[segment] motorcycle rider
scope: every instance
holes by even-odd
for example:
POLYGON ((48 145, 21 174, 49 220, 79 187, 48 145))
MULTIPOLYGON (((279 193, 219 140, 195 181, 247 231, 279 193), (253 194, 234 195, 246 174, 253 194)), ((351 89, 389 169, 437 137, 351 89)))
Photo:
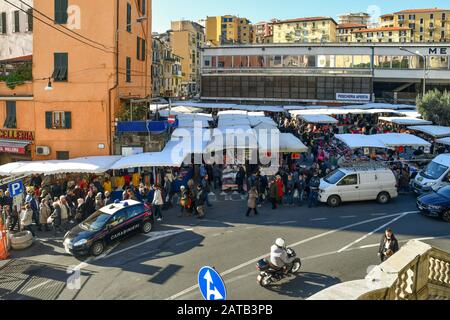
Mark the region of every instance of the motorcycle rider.
POLYGON ((273 269, 278 270, 283 270, 284 273, 287 274, 289 270, 286 268, 288 264, 292 263, 295 259, 295 257, 289 257, 286 246, 285 240, 281 238, 278 238, 275 242, 275 243, 271 248, 270 261, 270 265, 273 269))

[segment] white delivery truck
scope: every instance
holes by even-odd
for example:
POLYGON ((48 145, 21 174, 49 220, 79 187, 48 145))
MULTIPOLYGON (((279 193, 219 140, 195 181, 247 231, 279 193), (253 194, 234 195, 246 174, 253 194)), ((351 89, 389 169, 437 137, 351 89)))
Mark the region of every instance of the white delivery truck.
POLYGON ((398 196, 395 177, 392 171, 387 168, 370 168, 357 167, 353 168, 343 168, 336 170, 323 179, 321 181, 319 193, 319 201, 327 204, 332 207, 337 207, 344 202, 377 200, 380 204, 386 204, 392 199, 398 196))
POLYGON ((435 190, 447 185, 450 183, 450 154, 443 154, 438 156, 429 163, 425 168, 425 169, 418 173, 411 185, 415 193, 420 194, 426 193, 435 190))

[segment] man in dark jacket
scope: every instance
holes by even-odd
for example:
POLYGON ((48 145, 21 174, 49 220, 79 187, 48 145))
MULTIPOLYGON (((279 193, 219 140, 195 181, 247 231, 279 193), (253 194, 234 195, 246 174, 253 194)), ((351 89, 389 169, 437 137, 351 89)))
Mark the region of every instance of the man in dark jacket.
POLYGON ((269 193, 270 200, 272 204, 272 210, 273 210, 277 209, 277 205, 278 189, 277 183, 274 180, 270 182, 269 193))
POLYGON ((86 211, 87 216, 89 216, 95 212, 95 198, 94 194, 92 190, 90 190, 87 195, 85 199, 86 211))
POLYGON ((53 204, 54 210, 51 216, 52 220, 53 220, 52 224, 53 228, 54 236, 56 236, 58 232, 63 232, 62 227, 61 210, 60 205, 58 202, 54 202, 53 204))
POLYGON ((201 184, 202 188, 204 192, 205 200, 206 204, 208 207, 212 207, 212 206, 209 201, 208 195, 211 191, 211 187, 209 177, 209 175, 204 175, 206 176, 202 179, 201 184))
POLYGON ((320 179, 317 171, 314 171, 314 176, 310 179, 309 184, 310 191, 308 200, 308 204, 309 208, 312 208, 313 206, 317 206, 319 191, 320 183, 320 179))
POLYGON ((197 191, 195 204, 197 213, 197 218, 202 219, 204 218, 205 214, 205 208, 204 208, 206 197, 205 192, 200 184, 197 187, 197 191))
POLYGON ((384 235, 383 236, 379 247, 378 254, 382 262, 386 261, 388 259, 393 255, 399 251, 399 245, 397 240, 394 234, 392 229, 387 229, 384 235))
POLYGON ((164 209, 166 209, 166 210, 172 207, 173 207, 172 202, 172 184, 168 177, 166 175, 164 178, 163 193, 164 209))

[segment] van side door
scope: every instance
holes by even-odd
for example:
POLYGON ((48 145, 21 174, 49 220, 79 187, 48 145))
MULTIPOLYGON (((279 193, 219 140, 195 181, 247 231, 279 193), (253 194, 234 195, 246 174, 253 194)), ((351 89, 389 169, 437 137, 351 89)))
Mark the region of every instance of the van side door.
POLYGON ((383 173, 371 172, 365 172, 360 174, 360 189, 359 187, 360 199, 362 201, 371 200, 375 200, 381 191, 383 183, 383 177, 384 177, 383 173))
POLYGON ((360 199, 359 182, 359 175, 355 173, 356 174, 350 174, 345 177, 337 184, 338 190, 338 194, 341 198, 341 200, 345 202, 350 201, 357 201, 360 199))

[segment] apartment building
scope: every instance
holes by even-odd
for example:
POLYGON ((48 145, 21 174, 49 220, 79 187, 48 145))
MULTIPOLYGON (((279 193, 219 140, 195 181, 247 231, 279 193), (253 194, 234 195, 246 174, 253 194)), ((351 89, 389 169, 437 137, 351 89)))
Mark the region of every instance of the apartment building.
POLYGON ((336 37, 337 23, 332 17, 308 17, 306 18, 302 18, 273 22, 273 31, 274 43, 305 43, 336 42, 336 37))
POLYGON ((141 103, 145 106, 151 96, 151 49, 151 0, 129 1, 125 0, 109 1, 71 0, 69 5, 68 0, 33 0, 34 15, 38 15, 43 22, 33 19, 33 61, 32 68, 33 80, 10 88, 0 82, 0 122, 5 140, 0 141, 0 163, 23 160, 65 159, 86 156, 121 154, 115 143, 116 115, 124 108, 141 103))
POLYGON ((363 24, 359 24, 349 23, 347 24, 340 24, 337 26, 337 30, 336 37, 337 42, 343 43, 352 42, 353 40, 353 32, 357 30, 367 29, 367 25, 363 24))
POLYGON ((173 21, 169 32, 169 41, 172 53, 181 58, 182 80, 181 85, 182 95, 187 96, 193 96, 199 93, 200 83, 200 55, 201 49, 205 44, 205 35, 204 28, 199 24, 192 21, 183 20, 181 21, 173 21))
POLYGON ((386 14, 381 16, 380 15, 379 22, 379 27, 385 28, 386 27, 395 27, 394 14, 386 14))
POLYGON ((349 13, 343 14, 338 17, 338 21, 339 25, 355 24, 360 25, 368 25, 370 19, 370 15, 368 13, 362 12, 358 12, 360 13, 349 13))
POLYGON ((270 21, 263 21, 253 24, 253 43, 256 44, 269 43, 273 43, 273 23, 279 21, 278 19, 273 19, 270 21))
POLYGON ((411 9, 399 11, 394 13, 394 27, 407 27, 413 30, 413 42, 450 42, 450 9, 428 8, 430 9, 411 9))
POLYGON ((405 27, 385 27, 381 28, 369 28, 354 30, 352 33, 352 42, 367 43, 403 43, 412 42, 413 36, 413 32, 411 28, 405 27))
POLYGON ((33 38, 33 22, 32 15, 27 15, 26 11, 32 13, 33 0, 10 0, 13 5, 10 4, 4 1, 0 1, 0 60, 3 60, 26 56, 32 54, 33 38))
POLYGON ((223 16, 211 16, 206 18, 206 41, 215 46, 223 44, 232 44, 236 43, 241 44, 249 44, 253 42, 253 32, 250 19, 243 18, 232 15, 225 15, 223 16))

